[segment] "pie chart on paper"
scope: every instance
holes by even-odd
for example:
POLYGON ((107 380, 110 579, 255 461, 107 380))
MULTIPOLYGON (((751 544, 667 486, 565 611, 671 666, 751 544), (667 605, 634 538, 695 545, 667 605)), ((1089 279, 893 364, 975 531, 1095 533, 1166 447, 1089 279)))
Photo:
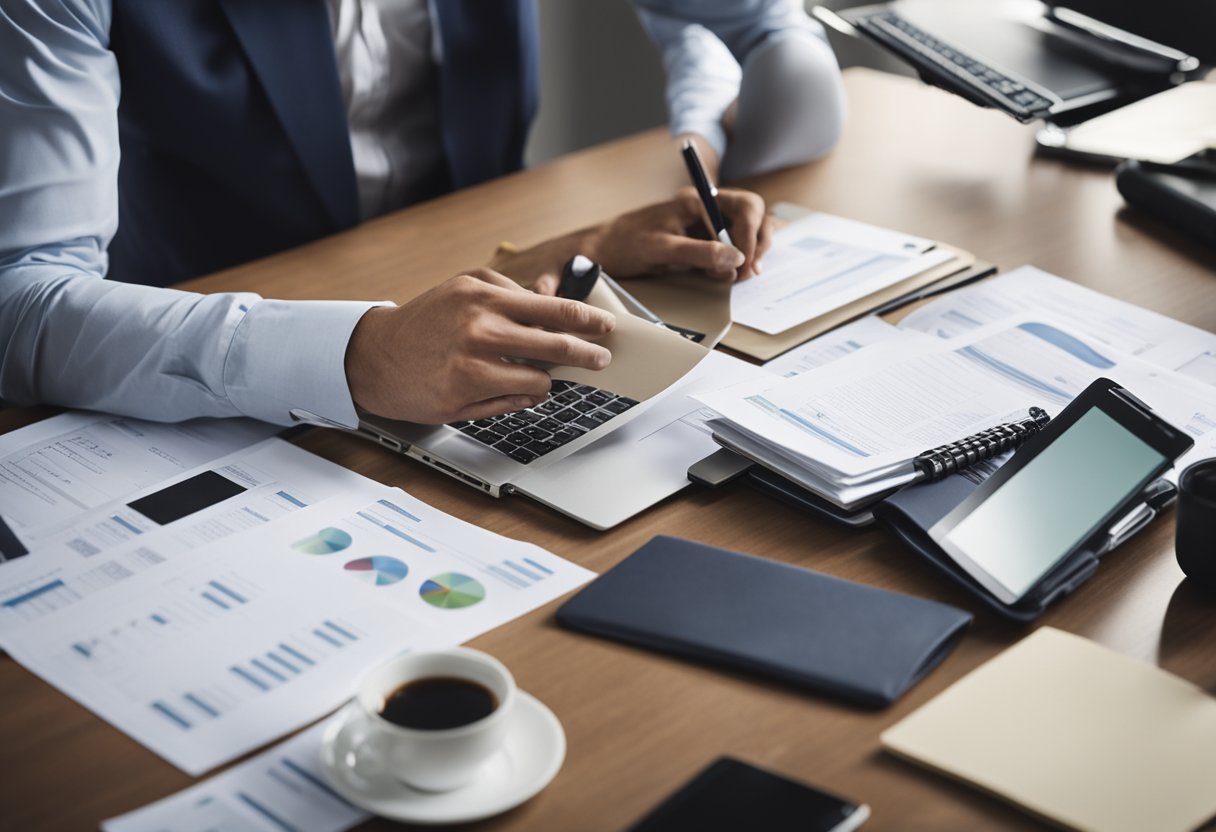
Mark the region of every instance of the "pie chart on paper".
POLYGON ((344 565, 345 571, 366 583, 376 586, 384 586, 394 584, 405 578, 408 573, 408 566, 398 559, 386 556, 374 556, 350 561, 344 565))
POLYGON ((292 544, 292 548, 303 553, 315 555, 325 555, 343 551, 351 545, 352 541, 351 535, 343 530, 331 527, 326 527, 307 537, 292 544))
POLYGON ((486 592, 483 584, 468 576, 457 573, 443 573, 424 582, 419 591, 421 598, 427 603, 440 609, 455 609, 473 606, 484 599, 486 592))

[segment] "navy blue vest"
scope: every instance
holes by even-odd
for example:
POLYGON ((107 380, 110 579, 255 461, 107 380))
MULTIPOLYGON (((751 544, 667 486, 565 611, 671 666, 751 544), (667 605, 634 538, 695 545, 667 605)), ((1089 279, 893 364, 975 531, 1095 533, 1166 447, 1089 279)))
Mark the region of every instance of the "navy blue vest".
MULTIPOLYGON (((121 73, 119 197, 119 229, 110 247, 110 278, 162 286, 250 260, 348 228, 358 222, 358 200, 344 105, 338 79, 327 3, 319 0, 114 0, 111 42, 121 73)), ((434 175, 436 192, 469 185, 521 168, 525 137, 537 104, 537 28, 534 0, 438 0, 434 5, 443 58, 439 74, 442 136, 448 166, 434 175)))

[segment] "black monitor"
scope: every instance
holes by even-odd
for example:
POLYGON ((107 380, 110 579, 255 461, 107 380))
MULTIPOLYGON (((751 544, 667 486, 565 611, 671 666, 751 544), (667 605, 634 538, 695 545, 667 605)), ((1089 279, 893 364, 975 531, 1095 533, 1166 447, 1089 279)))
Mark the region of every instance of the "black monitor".
POLYGON ((1206 66, 1216 66, 1216 0, 1068 0, 1049 3, 1054 7, 1065 7, 1118 28, 1181 51, 1197 58, 1206 66))

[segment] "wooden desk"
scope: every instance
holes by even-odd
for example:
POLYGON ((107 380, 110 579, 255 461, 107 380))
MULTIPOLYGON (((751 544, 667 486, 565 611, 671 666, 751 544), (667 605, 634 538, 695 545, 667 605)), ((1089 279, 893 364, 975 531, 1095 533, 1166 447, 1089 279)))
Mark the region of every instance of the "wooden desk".
MULTIPOLYGON (((882 754, 879 733, 1028 631, 982 613, 954 654, 893 707, 873 714, 789 689, 560 630, 550 605, 471 643, 505 661, 523 687, 547 703, 563 721, 569 742, 568 760, 554 782, 532 802, 475 828, 493 830, 611 830, 624 828, 719 754, 733 754, 872 804, 872 829, 1034 828, 1035 821, 991 798, 882 754)), ((1168 231, 1126 213, 1109 172, 1033 157, 1032 129, 905 79, 863 71, 845 73, 851 109, 846 133, 831 156, 816 164, 767 176, 752 183, 769 201, 787 200, 959 245, 1008 269, 1028 262, 1102 291, 1211 330, 1216 328, 1216 259, 1168 231)), ((248 289, 285 298, 342 297, 407 299, 445 277, 485 261, 500 240, 530 243, 666 196, 684 183, 684 170, 665 133, 653 130, 391 216, 329 240, 194 282, 201 291, 248 289)), ((317 432, 303 439, 305 448, 502 534, 529 540, 597 571, 609 568, 656 533, 682 535, 976 610, 976 606, 881 532, 851 532, 811 519, 745 489, 723 493, 688 492, 603 535, 523 499, 488 499, 424 467, 348 437, 317 432)), ((82 829, 183 788, 190 779, 4 657, 0 666, 0 778, 4 826, 15 829, 82 829)), ((1117 552, 1079 592, 1044 616, 1042 623, 1076 632, 1216 690, 1216 608, 1184 586, 1172 552, 1173 522, 1166 518, 1117 552)), ((9 429, 43 412, 0 415, 0 428, 9 429)))

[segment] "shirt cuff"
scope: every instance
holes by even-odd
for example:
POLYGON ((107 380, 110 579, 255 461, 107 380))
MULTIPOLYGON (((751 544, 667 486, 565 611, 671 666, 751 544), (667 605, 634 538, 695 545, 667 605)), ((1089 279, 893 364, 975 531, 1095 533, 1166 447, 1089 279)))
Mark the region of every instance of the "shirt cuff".
POLYGON ((303 410, 318 417, 354 429, 359 423, 345 373, 345 359, 348 342, 357 323, 368 310, 389 302, 260 300, 249 307, 235 331, 225 364, 224 377, 226 395, 236 408, 250 417, 277 424, 293 424, 292 409, 303 410))

